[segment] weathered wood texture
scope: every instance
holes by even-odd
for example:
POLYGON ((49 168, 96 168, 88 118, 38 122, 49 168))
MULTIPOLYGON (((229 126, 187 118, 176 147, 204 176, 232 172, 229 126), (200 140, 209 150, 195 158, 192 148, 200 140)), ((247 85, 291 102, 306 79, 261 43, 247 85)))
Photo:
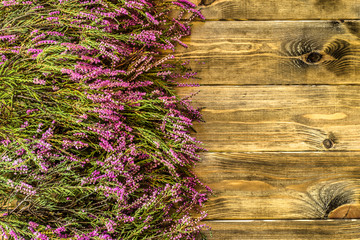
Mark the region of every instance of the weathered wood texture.
POLYGON ((201 79, 197 83, 206 84, 229 84, 233 85, 254 84, 258 85, 265 84, 360 84, 360 21, 347 21, 343 22, 337 21, 211 21, 203 23, 199 22, 194 24, 191 36, 183 40, 190 47, 176 52, 176 57, 194 60, 191 66, 193 70, 198 71, 201 79))
MULTIPOLYGON (((196 173, 203 182, 213 189, 214 195, 207 204, 206 209, 209 215, 207 219, 301 219, 328 218, 331 212, 346 204, 359 204, 360 182, 360 153, 322 152, 309 152, 287 153, 261 152, 263 153, 203 153, 202 161, 196 168, 196 173)), ((333 214, 329 217, 354 217, 359 219, 360 215, 356 208, 350 208, 348 214, 342 214, 339 210, 337 216, 333 214)))
MULTIPOLYGON (((212 238, 208 239, 221 240, 262 240, 260 239, 269 240, 310 240, 308 239, 317 240, 352 240, 359 239, 360 233, 360 221, 344 220, 338 220, 334 221, 328 220, 326 221, 260 221, 238 222, 206 222, 212 229, 212 238)), ((210 236, 209 231, 206 235, 210 236)))
MULTIPOLYGON (((195 106, 202 107, 205 123, 195 124, 196 136, 210 152, 203 154, 202 161, 194 170, 200 179, 215 191, 206 207, 209 220, 231 220, 227 222, 207 221, 213 229, 213 239, 360 239, 360 220, 354 221, 342 220, 332 221, 324 220, 330 218, 360 218, 360 85, 360 15, 360 2, 356 0, 203 0, 190 0, 200 6, 207 21, 194 23, 191 36, 183 40, 190 47, 174 53, 177 58, 193 60, 190 66, 199 73, 200 80, 193 81, 201 84, 200 93, 194 97, 195 106), (253 21, 214 21, 219 19, 234 20, 257 20, 253 21), (230 222, 239 219, 250 219, 242 222, 230 222), (289 219, 308 219, 309 221, 295 221, 289 219), (261 222, 260 219, 279 219, 261 222)), ((182 88, 177 91, 182 97, 190 94, 194 89, 182 88)))
POLYGON ((295 19, 299 20, 304 19, 356 19, 360 18, 360 2, 357 0, 278 0, 197 0, 191 0, 192 2, 197 4, 206 18, 209 20, 230 19, 239 20, 251 19, 256 20, 267 20, 290 19, 295 19))
MULTIPOLYGON (((193 135, 203 142, 208 150, 220 152, 225 151, 232 152, 255 151, 280 151, 343 150, 360 151, 360 86, 337 86, 319 85, 315 86, 305 85, 292 85, 287 86, 203 86, 198 88, 199 92, 193 99, 195 106, 204 107, 202 111, 206 123, 195 124, 197 132, 193 135)), ((185 96, 196 90, 187 88, 177 90, 181 96, 185 96)))

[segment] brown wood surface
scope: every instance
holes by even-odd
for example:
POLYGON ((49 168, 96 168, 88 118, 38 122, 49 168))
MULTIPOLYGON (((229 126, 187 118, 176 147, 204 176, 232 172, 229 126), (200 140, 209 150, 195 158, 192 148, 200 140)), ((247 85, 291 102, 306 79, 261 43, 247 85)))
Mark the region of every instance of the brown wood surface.
POLYGON ((243 20, 247 19, 258 20, 267 20, 290 19, 298 20, 305 19, 360 19, 360 2, 357 0, 265 0, 190 0, 194 3, 198 4, 199 8, 208 20, 230 19, 237 20, 243 20))
POLYGON ((198 22, 193 25, 192 35, 183 41, 190 47, 176 52, 178 58, 193 60, 191 64, 192 69, 198 72, 201 79, 196 82, 203 84, 226 85, 236 85, 253 84, 257 85, 270 84, 360 84, 360 21, 354 21, 229 21, 209 21, 204 23, 198 22), (311 53, 320 54, 321 58, 316 59, 311 53))
MULTIPOLYGON (((360 0, 190 0, 198 5, 207 19, 205 22, 194 22, 192 35, 183 41, 190 47, 174 52, 177 58, 192 60, 190 67, 199 73, 200 80, 192 80, 201 84, 200 93, 193 98, 196 106, 201 107, 206 123, 195 123, 196 136, 210 152, 202 154, 202 162, 194 169, 200 179, 215 191, 206 206, 208 213, 207 223, 213 228, 211 239, 327 239, 360 239, 360 212, 360 85, 360 0)), ((182 96, 188 96, 194 89, 182 88, 177 91, 182 96)))
POLYGON ((328 218, 333 219, 355 219, 353 218, 359 219, 360 217, 360 204, 356 203, 351 203, 353 204, 345 204, 340 206, 333 210, 328 214, 328 218))
MULTIPOLYGON (((207 219, 312 219, 317 218, 324 219, 328 218, 329 213, 345 204, 355 204, 359 202, 360 184, 360 153, 338 152, 306 152, 288 153, 274 152, 232 153, 211 153, 203 153, 202 161, 196 168, 196 173, 203 182, 213 189, 214 193, 206 207, 209 215, 207 219)), ((360 219, 357 209, 353 208, 350 213, 360 219)))
MULTIPOLYGON (((193 134, 200 140, 204 142, 206 148, 210 151, 220 152, 225 151, 237 152, 252 151, 296 151, 325 150, 329 151, 338 150, 360 151, 360 87, 343 85, 334 86, 324 85, 291 85, 289 86, 204 86, 197 88, 200 92, 192 98, 195 106, 204 108, 202 111, 205 123, 195 124, 196 133, 193 134), (326 141, 331 141, 331 146, 325 145, 326 141)), ((192 88, 178 89, 179 96, 185 96, 196 90, 192 88)))
MULTIPOLYGON (((237 222, 204 222, 212 228, 212 238, 208 239, 221 240, 298 240, 355 240, 360 238, 360 221, 346 220, 329 220, 325 221, 259 221, 237 222)), ((209 230, 206 235, 210 236, 209 230)))

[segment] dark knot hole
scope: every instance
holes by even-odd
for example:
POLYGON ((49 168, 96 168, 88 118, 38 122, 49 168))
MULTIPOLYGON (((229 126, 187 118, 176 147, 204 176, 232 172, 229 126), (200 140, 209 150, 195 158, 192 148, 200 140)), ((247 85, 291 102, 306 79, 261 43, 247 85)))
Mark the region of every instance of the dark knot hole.
POLYGON ((334 144, 334 142, 330 139, 325 139, 323 142, 324 147, 328 149, 332 148, 334 144))
POLYGON ((313 52, 311 53, 307 56, 306 61, 309 63, 315 63, 319 62, 322 58, 323 57, 322 54, 321 54, 317 52, 313 52))

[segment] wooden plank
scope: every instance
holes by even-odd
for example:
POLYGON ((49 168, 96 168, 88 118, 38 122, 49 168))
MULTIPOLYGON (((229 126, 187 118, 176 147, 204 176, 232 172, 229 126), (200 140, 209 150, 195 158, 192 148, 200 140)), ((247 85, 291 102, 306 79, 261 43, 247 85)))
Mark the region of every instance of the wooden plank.
POLYGON ((261 20, 267 20, 292 19, 296 20, 309 19, 360 19, 360 2, 356 0, 276 0, 206 0, 190 0, 198 5, 206 19, 210 20, 229 19, 242 20, 246 19, 261 20))
POLYGON ((333 221, 327 220, 320 220, 316 221, 258 221, 236 222, 215 222, 213 221, 203 222, 212 228, 212 237, 210 237, 210 232, 207 230, 206 235, 212 240, 259 240, 263 239, 270 240, 302 240, 306 239, 327 240, 352 240, 359 239, 360 233, 360 221, 342 220, 333 221))
MULTIPOLYGON (((217 153, 209 152, 203 154, 201 163, 196 166, 195 171, 200 180, 208 185, 214 192, 204 209, 208 211, 208 219, 321 219, 328 218, 329 214, 335 217, 332 213, 341 211, 345 204, 359 204, 360 182, 360 153, 338 152, 309 152, 287 153, 272 152, 254 153, 217 153)), ((348 216, 360 218, 360 214, 356 208, 350 208, 349 214, 343 215, 344 219, 348 216)))
POLYGON ((258 84, 360 84, 360 22, 356 21, 255 21, 212 21, 203 23, 197 21, 193 26, 192 35, 183 40, 188 45, 188 49, 180 49, 175 53, 176 57, 188 60, 193 60, 190 66, 193 70, 199 72, 200 80, 194 81, 203 84, 226 84, 233 85, 258 84))
MULTIPOLYGON (((360 86, 339 85, 335 86, 323 85, 301 85, 279 86, 273 85, 271 86, 202 86, 198 88, 199 94, 193 97, 194 105, 203 108, 202 113, 206 123, 198 123, 194 125, 197 132, 193 134, 200 140, 204 142, 206 148, 211 151, 245 152, 250 151, 296 151, 343 150, 360 151, 360 86)), ((193 88, 180 88, 177 93, 181 96, 186 96, 195 91, 193 88)))

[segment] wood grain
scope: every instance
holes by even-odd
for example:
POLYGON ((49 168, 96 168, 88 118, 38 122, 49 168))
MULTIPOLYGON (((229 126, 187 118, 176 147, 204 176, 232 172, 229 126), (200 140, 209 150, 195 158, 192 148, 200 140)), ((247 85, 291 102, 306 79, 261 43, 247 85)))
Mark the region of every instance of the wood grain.
MULTIPOLYGON (((270 240, 302 240, 306 239, 327 240, 352 240, 359 239, 360 233, 360 221, 342 220, 320 220, 316 221, 259 221, 237 222, 204 222, 212 228, 212 235, 211 240, 259 240, 263 239, 270 240)), ((206 235, 210 236, 209 231, 206 235)))
MULTIPOLYGON (((210 199, 205 208, 208 212, 208 219, 322 219, 327 218, 330 212, 346 204, 359 204, 360 182, 360 153, 338 152, 314 152, 280 153, 269 152, 257 153, 203 153, 202 162, 194 169, 199 179, 213 189, 214 194, 210 199)), ((357 214, 357 209, 353 208, 348 215, 357 214)))
POLYGON ((328 218, 337 219, 359 219, 360 217, 360 204, 344 204, 330 212, 328 216, 328 218))
POLYGON ((251 20, 268 20, 291 19, 297 20, 308 19, 360 19, 360 2, 356 0, 285 0, 269 0, 265 1, 261 0, 190 0, 198 5, 206 19, 211 20, 227 19, 240 20, 250 19, 251 20))
MULTIPOLYGON (((251 220, 239 222, 207 222, 213 229, 213 239, 359 239, 360 233, 359 221, 336 220, 295 221, 290 219, 359 218, 360 190, 360 115, 359 107, 360 95, 360 38, 360 2, 356 0, 271 0, 267 1, 253 0, 193 0, 201 9, 208 21, 195 23, 190 37, 183 40, 190 48, 175 52, 176 57, 192 61, 190 67, 199 73, 200 80, 193 81, 203 85, 194 100, 196 106, 201 107, 206 123, 196 124, 194 134, 212 152, 204 153, 203 160, 195 170, 200 179, 213 189, 214 193, 206 207, 209 214, 208 219, 269 219, 270 221, 251 220), (220 19, 233 20, 257 20, 253 21, 211 21, 220 19), (306 20, 302 21, 271 21, 267 20, 306 20), (327 21, 308 21, 316 19, 327 19, 327 21)), ((184 88, 177 92, 182 96, 187 96, 192 90, 184 88)))
MULTIPOLYGON (((291 85, 289 86, 203 86, 198 88, 199 92, 193 99, 194 106, 203 108, 202 113, 206 123, 197 123, 194 127, 197 132, 193 135, 203 142, 209 151, 228 151, 233 152, 256 151, 313 151, 326 150, 330 151, 341 150, 360 151, 360 86, 339 85, 335 86, 323 85, 291 85)), ((189 88, 180 88, 177 93, 181 96, 186 96, 197 89, 189 88)))
POLYGON ((199 73, 200 80, 195 82, 206 84, 238 85, 251 84, 261 85, 268 84, 360 84, 360 25, 358 21, 232 21, 212 21, 203 23, 199 22, 194 24, 191 36, 183 40, 189 46, 186 50, 181 48, 175 53, 175 57, 191 61, 191 68, 199 73))

